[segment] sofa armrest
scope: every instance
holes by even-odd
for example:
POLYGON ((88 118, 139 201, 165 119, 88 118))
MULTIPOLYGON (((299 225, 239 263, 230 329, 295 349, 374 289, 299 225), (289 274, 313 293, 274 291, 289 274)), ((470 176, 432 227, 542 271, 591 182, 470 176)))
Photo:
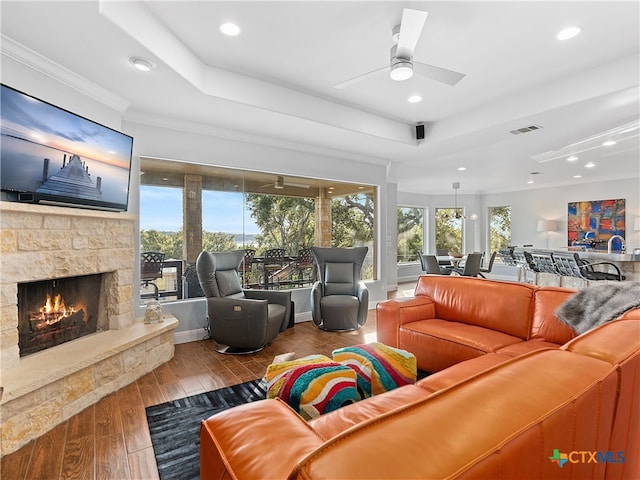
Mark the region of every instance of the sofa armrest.
POLYGON ((259 478, 286 479, 297 463, 324 443, 325 439, 315 432, 304 419, 297 414, 287 405, 278 399, 270 399, 245 404, 216 414, 202 422, 200 432, 200 476, 201 480, 228 478, 255 479, 259 478))
POLYGON ((377 304, 376 309, 377 314, 376 317, 377 341, 393 347, 399 348, 399 341, 398 337, 400 326, 407 323, 431 318, 435 318, 436 312, 433 300, 425 296, 401 298, 384 301, 377 304))

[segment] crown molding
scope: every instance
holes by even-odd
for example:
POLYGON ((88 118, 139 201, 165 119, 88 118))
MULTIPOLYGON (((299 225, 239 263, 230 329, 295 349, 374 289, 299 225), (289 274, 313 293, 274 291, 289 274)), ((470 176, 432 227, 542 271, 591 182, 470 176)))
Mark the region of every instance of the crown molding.
POLYGON ((61 83, 66 85, 79 92, 101 103, 122 113, 128 109, 130 105, 129 101, 94 83, 17 42, 3 34, 0 34, 0 52, 5 56, 12 59, 61 83))

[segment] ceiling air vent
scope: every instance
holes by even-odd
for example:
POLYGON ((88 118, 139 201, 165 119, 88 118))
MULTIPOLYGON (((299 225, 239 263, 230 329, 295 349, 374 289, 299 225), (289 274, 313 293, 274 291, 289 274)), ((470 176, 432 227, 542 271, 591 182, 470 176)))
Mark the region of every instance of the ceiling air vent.
POLYGON ((533 124, 528 126, 517 129, 510 131, 511 134, 516 135, 533 131, 538 130, 542 128, 540 125, 537 125, 533 124))

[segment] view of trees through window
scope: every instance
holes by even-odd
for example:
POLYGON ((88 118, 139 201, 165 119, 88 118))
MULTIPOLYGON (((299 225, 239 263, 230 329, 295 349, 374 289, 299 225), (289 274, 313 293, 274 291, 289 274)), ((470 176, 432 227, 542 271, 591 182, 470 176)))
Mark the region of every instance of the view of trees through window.
POLYGON ((435 225, 436 231, 435 235, 436 249, 445 249, 450 252, 464 253, 462 241, 463 237, 463 212, 462 208, 436 208, 435 213, 435 225))
MULTIPOLYGON (((209 251, 227 251, 241 249, 253 249, 257 257, 263 256, 267 249, 282 248, 292 264, 299 251, 313 246, 316 238, 316 221, 318 188, 309 189, 310 195, 286 195, 287 191, 276 189, 274 194, 267 194, 232 191, 228 182, 217 181, 226 188, 221 190, 210 190, 203 187, 215 184, 215 180, 202 181, 202 249, 209 251)), ((182 197, 183 189, 176 186, 166 186, 142 184, 140 188, 140 251, 153 251, 165 253, 165 259, 180 260, 184 258, 183 243, 190 233, 185 236, 184 226, 186 222, 182 197)), ((330 244, 333 247, 369 246, 369 250, 362 272, 362 279, 374 279, 375 197, 375 188, 369 187, 366 192, 358 193, 334 194, 329 187, 329 201, 326 205, 331 208, 330 244)), ((286 287, 301 286, 296 275, 301 274, 291 269, 290 277, 280 283, 286 287)), ((253 268, 247 281, 259 286, 260 274, 259 268, 253 268)), ((363 187, 344 184, 342 190, 354 192, 363 187)), ((157 179, 166 180, 168 176, 155 175, 157 179)), ((147 179, 154 178, 152 174, 148 174, 147 179)), ((177 184, 181 181, 172 179, 177 184)))
POLYGON ((508 247, 511 243, 511 206, 501 206, 499 207, 489 207, 489 251, 492 252, 508 247))
POLYGON ((398 263, 418 262, 418 252, 425 250, 423 238, 424 234, 424 208, 399 207, 397 215, 398 226, 397 259, 398 263))

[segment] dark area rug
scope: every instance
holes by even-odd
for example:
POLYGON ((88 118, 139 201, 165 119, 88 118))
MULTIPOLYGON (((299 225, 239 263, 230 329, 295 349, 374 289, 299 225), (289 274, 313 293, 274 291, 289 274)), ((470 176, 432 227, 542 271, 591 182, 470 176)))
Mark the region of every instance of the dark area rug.
POLYGON ((201 421, 214 414, 235 406, 266 398, 266 384, 259 379, 240 384, 152 406, 146 408, 146 414, 159 473, 162 480, 178 480, 199 479, 199 433, 201 421))
MULTIPOLYGON (((214 414, 235 406, 266 398, 266 383, 258 379, 236 385, 152 406, 146 408, 146 414, 159 473, 162 480, 199 480, 199 434, 201 421, 214 414)), ((425 378, 429 373, 418 370, 417 379, 425 378)))

